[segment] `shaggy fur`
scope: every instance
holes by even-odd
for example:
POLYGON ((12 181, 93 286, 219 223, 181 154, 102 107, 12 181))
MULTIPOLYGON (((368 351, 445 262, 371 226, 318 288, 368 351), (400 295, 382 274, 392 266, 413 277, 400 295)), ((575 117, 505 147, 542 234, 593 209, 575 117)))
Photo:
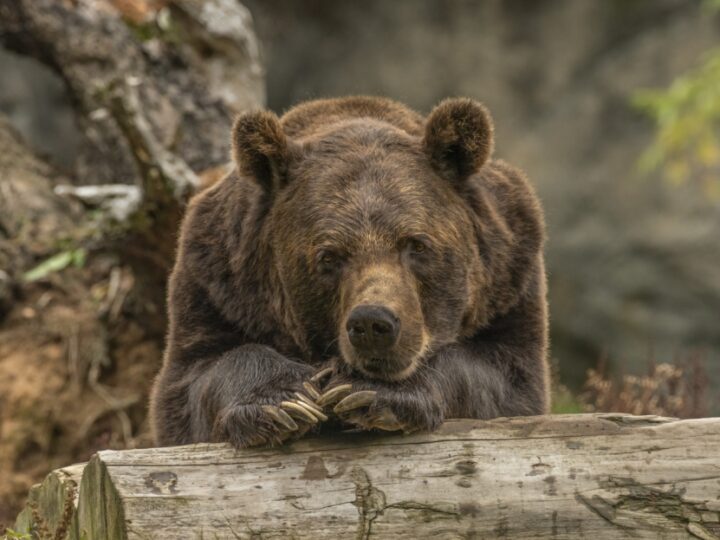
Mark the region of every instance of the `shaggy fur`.
POLYGON ((468 99, 446 99, 425 119, 400 104, 382 98, 354 97, 303 103, 280 118, 264 111, 239 117, 233 131, 235 172, 192 199, 183 223, 176 263, 169 284, 169 332, 163 368, 154 385, 151 414, 158 445, 225 440, 239 447, 281 441, 282 435, 261 407, 290 398, 320 367, 334 367, 329 386, 349 381, 355 390, 377 390, 377 399, 366 414, 389 409, 406 430, 435 428, 447 417, 485 418, 545 413, 548 407, 547 356, 547 315, 543 254, 544 226, 539 201, 522 173, 504 162, 491 160, 493 134, 491 118, 483 105, 468 99), (401 327, 397 344, 381 358, 366 358, 349 344, 345 324, 354 306, 379 304, 394 312, 401 327))
POLYGON ((479 170, 491 155, 493 147, 493 126, 488 111, 480 104, 469 99, 449 99, 440 103, 430 114, 426 123, 424 145, 432 165, 441 176, 460 183, 479 170))

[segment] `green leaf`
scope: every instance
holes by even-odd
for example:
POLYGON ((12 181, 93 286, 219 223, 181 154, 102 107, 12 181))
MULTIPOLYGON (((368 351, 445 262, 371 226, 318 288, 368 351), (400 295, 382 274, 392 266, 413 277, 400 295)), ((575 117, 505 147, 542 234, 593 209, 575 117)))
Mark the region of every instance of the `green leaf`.
POLYGON ((84 267, 86 260, 87 253, 85 249, 80 248, 73 251, 73 263, 75 267, 80 268, 84 267))
POLYGON ((24 533, 20 533, 8 528, 5 533, 5 538, 15 540, 31 540, 31 535, 24 533))
POLYGON ((720 47, 706 53, 703 61, 694 69, 678 77, 664 90, 639 90, 632 96, 632 104, 654 120, 656 128, 654 140, 640 157, 638 165, 641 172, 648 174, 657 170, 672 184, 680 184, 689 179, 708 178, 712 175, 717 176, 717 168, 720 161, 720 47))
POLYGON ((61 271, 71 264, 77 267, 81 267, 85 264, 86 256, 86 250, 80 247, 79 249, 61 252, 45 260, 35 267, 22 275, 25 282, 31 282, 37 281, 45 278, 50 274, 61 271))

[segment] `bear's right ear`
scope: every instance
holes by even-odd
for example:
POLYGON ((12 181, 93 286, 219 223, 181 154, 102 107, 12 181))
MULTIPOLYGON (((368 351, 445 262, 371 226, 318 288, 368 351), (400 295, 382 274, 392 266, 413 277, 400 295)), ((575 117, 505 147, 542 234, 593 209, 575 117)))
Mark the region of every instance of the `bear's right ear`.
POLYGON ((432 110, 427 119, 423 144, 432 166, 441 176, 459 184, 478 171, 490 157, 493 147, 493 125, 489 112, 480 102, 466 98, 451 98, 443 101, 432 110))
POLYGON ((274 113, 266 111, 258 111, 242 114, 236 119, 232 132, 232 146, 233 157, 240 173, 255 179, 265 192, 272 197, 278 193, 287 183, 287 171, 291 153, 289 143, 278 118, 274 113))

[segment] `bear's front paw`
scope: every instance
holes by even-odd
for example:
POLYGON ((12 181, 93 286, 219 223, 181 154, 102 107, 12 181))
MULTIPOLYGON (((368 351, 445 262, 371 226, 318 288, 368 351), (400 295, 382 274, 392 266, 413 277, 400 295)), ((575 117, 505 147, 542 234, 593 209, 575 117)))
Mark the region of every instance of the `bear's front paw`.
POLYGON ((317 401, 318 405, 327 408, 332 407, 332 411, 344 422, 365 430, 378 429, 388 431, 402 431, 406 433, 417 431, 434 431, 443 421, 444 417, 442 405, 430 388, 417 388, 405 385, 380 384, 367 381, 354 381, 350 383, 330 384, 317 401))
POLYGON ((315 388, 306 383, 304 387, 305 392, 294 392, 292 396, 287 396, 272 403, 260 404, 238 404, 230 406, 217 418, 213 431, 213 441, 228 441, 237 448, 265 445, 278 445, 289 439, 294 439, 303 435, 321 422, 329 419, 313 399, 320 396, 315 388))

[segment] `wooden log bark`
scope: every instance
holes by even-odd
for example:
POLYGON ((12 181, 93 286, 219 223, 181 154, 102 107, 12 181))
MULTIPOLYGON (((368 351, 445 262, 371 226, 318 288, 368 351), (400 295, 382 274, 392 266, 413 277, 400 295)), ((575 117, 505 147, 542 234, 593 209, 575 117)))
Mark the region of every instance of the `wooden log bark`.
POLYGON ((36 512, 25 509, 16 526, 26 532, 43 520, 46 531, 64 514, 61 532, 71 538, 173 539, 204 538, 569 538, 720 538, 720 418, 685 420, 616 414, 594 414, 498 419, 490 421, 451 420, 435 433, 406 436, 351 433, 321 435, 278 448, 259 448, 236 451, 224 445, 206 444, 169 448, 98 452, 83 469, 76 509, 68 510, 69 484, 77 481, 78 472, 56 471, 31 496, 36 512))

